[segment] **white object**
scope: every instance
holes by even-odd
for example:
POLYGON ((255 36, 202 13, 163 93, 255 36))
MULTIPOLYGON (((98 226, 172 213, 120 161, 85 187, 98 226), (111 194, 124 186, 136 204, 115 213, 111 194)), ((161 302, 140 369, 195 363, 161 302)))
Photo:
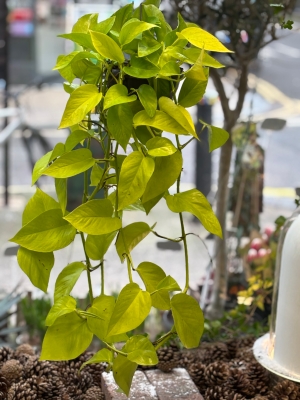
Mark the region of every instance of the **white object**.
POLYGON ((300 304, 300 292, 299 288, 300 276, 300 216, 298 216, 291 226, 287 233, 283 246, 280 276, 275 334, 274 361, 290 372, 295 376, 300 377, 300 348, 299 344, 300 330, 300 320, 299 316, 300 304))

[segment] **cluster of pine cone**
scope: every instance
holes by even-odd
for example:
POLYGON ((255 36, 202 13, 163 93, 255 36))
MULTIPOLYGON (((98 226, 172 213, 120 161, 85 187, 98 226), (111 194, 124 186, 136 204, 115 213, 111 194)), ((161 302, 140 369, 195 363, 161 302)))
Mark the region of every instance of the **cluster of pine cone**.
POLYGON ((54 362, 44 361, 40 361, 33 348, 27 344, 22 344, 15 350, 5 347, 0 348, 0 400, 39 400, 43 399, 68 400, 104 400, 104 395, 101 389, 101 377, 102 373, 105 369, 106 365, 101 363, 88 365, 80 372, 79 371, 82 364, 90 358, 94 354, 86 352, 76 359, 69 361, 54 362))
POLYGON ((173 344, 169 347, 162 348, 158 350, 159 363, 157 367, 166 372, 170 371, 173 367, 185 367, 205 400, 244 400, 248 399, 257 400, 300 400, 300 388, 290 380, 282 380, 276 383, 271 382, 269 373, 254 359, 252 348, 255 339, 251 337, 245 337, 238 339, 233 339, 226 342, 211 343, 204 343, 196 350, 184 350, 180 351, 173 344))
MULTIPOLYGON (((196 350, 181 350, 173 343, 158 350, 159 363, 156 367, 165 372, 169 372, 176 367, 182 367, 186 368, 194 382, 206 400, 300 400, 300 387, 286 379, 276 383, 271 383, 269 373, 254 359, 252 349, 254 339, 246 337, 212 344, 204 343, 196 350)), ((104 395, 101 389, 101 375, 107 366, 102 363, 87 365, 80 373, 79 370, 82 364, 92 357, 93 353, 87 352, 73 360, 57 362, 40 361, 34 350, 30 345, 25 344, 20 346, 15 350, 5 347, 0 348, 0 400, 40 400, 44 399, 67 400, 104 400, 104 395)), ((140 367, 145 369, 150 367, 140 367)))

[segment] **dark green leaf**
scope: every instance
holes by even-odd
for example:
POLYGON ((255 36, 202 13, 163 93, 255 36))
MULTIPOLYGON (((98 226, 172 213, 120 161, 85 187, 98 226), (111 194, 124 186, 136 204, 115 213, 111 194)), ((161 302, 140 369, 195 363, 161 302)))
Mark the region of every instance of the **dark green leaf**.
POLYGON ((133 127, 132 124, 133 116, 132 111, 129 105, 125 103, 126 104, 120 104, 112 107, 108 110, 107 117, 107 122, 109 131, 112 135, 123 148, 126 152, 126 147, 128 143, 131 136, 133 127))

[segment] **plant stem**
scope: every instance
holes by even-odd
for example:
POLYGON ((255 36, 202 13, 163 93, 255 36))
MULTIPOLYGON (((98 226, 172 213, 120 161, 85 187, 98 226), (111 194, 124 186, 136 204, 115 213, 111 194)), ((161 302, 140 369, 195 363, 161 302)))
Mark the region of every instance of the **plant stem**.
POLYGON ((121 351, 117 349, 113 346, 112 346, 109 344, 105 342, 104 342, 108 349, 109 349, 117 353, 126 357, 127 357, 127 353, 121 351))
POLYGON ((132 283, 133 283, 132 273, 131 268, 131 263, 130 259, 126 253, 127 266, 128 272, 129 282, 132 283))
MULTIPOLYGON (((181 212, 179 214, 181 229, 182 234, 182 238, 184 245, 185 265, 186 281, 183 293, 186 293, 189 287, 189 269, 188 250, 186 236, 184 225, 183 216, 181 212)), ((181 173, 180 173, 178 178, 177 181, 177 193, 180 193, 180 189, 181 173)), ((181 147, 178 136, 176 134, 176 140, 178 149, 181 153, 181 147)))
POLYGON ((155 350, 157 350, 166 343, 169 339, 169 338, 175 334, 176 334, 175 328, 174 324, 173 326, 169 332, 168 332, 153 343, 155 350))
POLYGON ((115 205, 115 216, 119 217, 118 216, 118 192, 119 176, 118 159, 117 159, 119 143, 117 142, 116 141, 115 152, 114 150, 115 168, 116 176, 117 186, 116 190, 115 205))
POLYGON ((180 242, 184 239, 183 238, 179 238, 175 239, 169 238, 158 234, 156 231, 152 230, 151 232, 156 236, 170 241, 175 242, 180 242))
POLYGON ((80 232, 80 234, 84 250, 86 261, 87 270, 87 274, 89 290, 89 294, 91 305, 93 302, 93 293, 91 280, 91 276, 89 268, 91 267, 91 264, 88 256, 86 252, 85 245, 85 240, 83 232, 80 232))
POLYGON ((101 295, 104 295, 104 282, 105 284, 104 277, 104 259, 103 259, 100 267, 101 271, 101 295))

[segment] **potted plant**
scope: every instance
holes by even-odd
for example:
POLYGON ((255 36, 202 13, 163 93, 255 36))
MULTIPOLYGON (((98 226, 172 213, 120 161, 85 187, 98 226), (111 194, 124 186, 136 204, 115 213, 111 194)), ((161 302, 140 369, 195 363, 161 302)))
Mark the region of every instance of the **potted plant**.
MULTIPOLYGON (((197 190, 180 191, 180 180, 183 163, 182 149, 193 140, 200 140, 202 131, 198 133, 187 109, 201 100, 206 89, 209 69, 223 66, 207 53, 229 51, 216 38, 196 25, 187 23, 178 15, 178 27, 172 31, 159 8, 159 0, 147 0, 136 10, 131 3, 127 5, 99 24, 97 14, 85 15, 76 22, 71 33, 60 35, 78 44, 78 50, 59 56, 55 67, 66 80, 64 88, 70 94, 59 128, 69 128, 71 132, 64 143, 59 143, 36 163, 32 177, 32 185, 44 174, 55 179, 57 201, 38 188, 24 209, 21 229, 11 240, 21 246, 18 252, 19 265, 35 286, 46 292, 50 273, 54 263, 54 252, 67 246, 79 235, 84 249, 85 261, 74 262, 66 266, 57 277, 53 305, 46 319, 47 330, 41 350, 41 359, 54 360, 67 360, 75 358, 87 349, 95 334, 105 346, 86 363, 108 362, 117 383, 128 396, 133 375, 138 365, 154 365, 158 362, 156 350, 176 334, 186 348, 198 347, 203 329, 203 315, 197 301, 188 295, 189 275, 187 236, 184 225, 183 212, 194 214, 209 232, 222 237, 220 225, 209 203, 203 194, 197 190), (178 214, 178 223, 181 227, 181 238, 164 238, 183 242, 185 257, 185 284, 183 288, 159 266, 147 260, 135 267, 130 252, 149 234, 161 235, 144 221, 123 226, 123 215, 129 209, 135 208, 149 213, 162 198, 171 211, 178 214), (121 263, 127 263, 129 283, 123 287, 116 301, 113 296, 106 294, 104 255, 113 241, 121 263), (146 334, 128 337, 127 333, 141 324, 148 315, 152 306, 162 310, 171 310, 174 322, 172 329, 152 344, 146 334), (82 173, 84 177, 82 204, 69 213, 67 209, 67 179, 82 173), (71 294, 72 288, 82 273, 86 274, 89 286, 90 305, 87 310, 80 310, 71 294), (95 293, 93 286, 93 273, 100 268, 102 279, 101 293, 95 293), (94 158, 90 148, 94 140, 103 151, 103 158, 94 158), (135 281, 137 273, 146 286, 142 289, 135 281), (176 145, 164 135, 164 130, 174 135, 176 145), (176 183, 177 193, 171 196, 168 189, 176 183), (104 198, 95 198, 101 190, 104 198), (123 341, 121 349, 114 345, 123 341)), ((210 152, 222 145, 228 138, 227 131, 203 123, 203 128, 208 127, 210 134, 210 152)))

